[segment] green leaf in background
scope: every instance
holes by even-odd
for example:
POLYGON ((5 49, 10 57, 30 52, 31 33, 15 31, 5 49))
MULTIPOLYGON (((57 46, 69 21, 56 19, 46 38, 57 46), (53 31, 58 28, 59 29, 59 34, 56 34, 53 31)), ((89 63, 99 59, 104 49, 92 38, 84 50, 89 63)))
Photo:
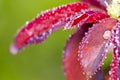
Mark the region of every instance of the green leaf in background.
POLYGON ((48 38, 49 39, 40 45, 35 45, 27 47, 25 51, 24 49, 20 54, 14 56, 10 54, 9 49, 9 47, 14 38, 15 34, 20 27, 27 21, 32 19, 37 16, 37 14, 45 10, 50 9, 56 6, 69 3, 76 1, 74 0, 32 0, 0 0, 0 80, 65 80, 65 78, 63 74, 62 63, 62 51, 67 38, 69 33, 71 33, 71 31, 67 31, 60 30, 56 32, 48 38))

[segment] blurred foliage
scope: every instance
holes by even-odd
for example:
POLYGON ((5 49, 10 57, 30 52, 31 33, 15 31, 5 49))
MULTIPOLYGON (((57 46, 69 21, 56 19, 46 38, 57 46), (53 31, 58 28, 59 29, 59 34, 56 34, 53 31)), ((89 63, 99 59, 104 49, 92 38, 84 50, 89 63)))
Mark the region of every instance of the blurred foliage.
POLYGON ((26 49, 22 51, 17 55, 14 56, 10 54, 9 49, 9 47, 14 38, 15 34, 20 27, 21 26, 28 20, 30 20, 37 16, 36 15, 42 11, 64 4, 71 3, 69 2, 73 2, 76 0, 51 0, 53 1, 47 0, 0 0, 0 80, 65 80, 65 78, 63 74, 62 63, 62 51, 68 35, 72 31, 66 31, 60 30, 56 32, 48 38, 49 39, 40 45, 35 45, 27 47, 26 49))
POLYGON ((20 27, 21 26, 27 21, 32 19, 37 16, 36 15, 42 11, 64 4, 76 1, 78 0, 51 0, 53 1, 47 0, 0 0, 0 80, 65 80, 64 74, 62 66, 62 51, 64 47, 66 40, 68 36, 72 31, 67 30, 67 31, 60 30, 51 35, 45 42, 39 45, 33 45, 28 47, 24 50, 19 53, 19 54, 14 56, 10 54, 9 49, 9 47, 11 43, 13 40, 15 34, 20 27))

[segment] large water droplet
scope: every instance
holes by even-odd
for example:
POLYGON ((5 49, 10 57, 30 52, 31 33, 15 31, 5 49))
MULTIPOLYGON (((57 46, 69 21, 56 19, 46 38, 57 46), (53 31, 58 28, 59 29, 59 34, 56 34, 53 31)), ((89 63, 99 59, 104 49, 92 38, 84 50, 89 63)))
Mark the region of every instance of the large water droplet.
POLYGON ((107 30, 106 30, 103 35, 104 40, 105 39, 109 39, 111 36, 111 31, 107 30))

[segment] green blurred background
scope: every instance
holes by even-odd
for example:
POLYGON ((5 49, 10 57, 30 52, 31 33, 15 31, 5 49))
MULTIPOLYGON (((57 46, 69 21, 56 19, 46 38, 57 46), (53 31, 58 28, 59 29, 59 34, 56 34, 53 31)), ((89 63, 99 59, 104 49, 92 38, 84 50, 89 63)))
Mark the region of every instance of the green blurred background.
POLYGON ((25 50, 21 51, 19 54, 14 56, 10 54, 9 49, 9 47, 11 43, 13 40, 14 36, 17 31, 25 22, 30 20, 34 18, 39 13, 42 11, 64 4, 70 3, 78 0, 51 0, 53 1, 47 0, 0 0, 0 80, 65 80, 62 64, 62 52, 64 48, 65 43, 68 36, 68 35, 73 32, 68 30, 66 31, 60 30, 51 35, 44 43, 37 45, 28 46, 25 50))
POLYGON ((34 0, 0 0, 0 80, 65 80, 65 78, 63 73, 62 62, 62 53, 66 40, 68 36, 71 31, 66 31, 60 30, 56 32, 47 39, 47 41, 46 41, 40 45, 33 45, 28 47, 24 50, 19 53, 19 54, 14 56, 10 54, 9 49, 9 47, 14 38, 15 34, 20 27, 27 21, 32 19, 37 16, 37 14, 44 10, 52 8, 56 6, 73 2, 78 0, 75 0, 34 0))

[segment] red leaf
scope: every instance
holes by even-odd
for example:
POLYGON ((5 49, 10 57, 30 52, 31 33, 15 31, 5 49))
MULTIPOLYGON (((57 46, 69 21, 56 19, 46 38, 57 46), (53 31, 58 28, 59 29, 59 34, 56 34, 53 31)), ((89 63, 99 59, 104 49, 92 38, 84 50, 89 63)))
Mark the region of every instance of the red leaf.
POLYGON ((103 18, 108 18, 109 17, 108 14, 104 13, 105 12, 91 10, 85 10, 87 11, 82 11, 79 13, 78 13, 70 18, 70 20, 67 24, 65 28, 68 29, 75 28, 78 24, 78 27, 86 23, 95 23, 99 21, 100 20, 105 19, 103 18))
POLYGON ((77 30, 69 39, 67 42, 66 47, 65 45, 64 57, 63 61, 64 65, 65 76, 67 77, 67 80, 86 80, 85 74, 84 76, 83 74, 83 70, 79 62, 78 57, 78 49, 79 43, 80 43, 82 39, 85 34, 85 32, 87 32, 89 27, 93 26, 90 24, 85 24, 77 30))
MULTIPOLYGON (((81 45, 79 50, 80 62, 83 67, 86 74, 89 77, 95 73, 100 66, 102 62, 104 59, 107 47, 108 47, 108 38, 109 40, 108 36, 106 39, 105 36, 106 36, 105 32, 107 31, 111 31, 111 30, 115 24, 116 24, 117 20, 110 18, 106 19, 105 19, 99 22, 94 25, 93 26, 86 35, 85 37, 82 41, 82 45, 81 45)), ((107 35, 110 36, 112 35, 107 35)))
POLYGON ((88 9, 88 5, 84 3, 80 3, 76 2, 78 3, 74 3, 62 6, 62 7, 55 8, 51 10, 45 11, 47 12, 42 13, 36 18, 33 20, 29 22, 25 25, 24 26, 18 33, 15 38, 15 40, 11 48, 11 52, 13 53, 17 53, 20 50, 25 46, 29 44, 38 43, 39 41, 39 43, 43 41, 47 38, 49 34, 57 29, 58 29, 62 26, 66 24, 65 23, 69 21, 70 16, 74 15, 76 13, 81 11, 82 10, 88 9))

